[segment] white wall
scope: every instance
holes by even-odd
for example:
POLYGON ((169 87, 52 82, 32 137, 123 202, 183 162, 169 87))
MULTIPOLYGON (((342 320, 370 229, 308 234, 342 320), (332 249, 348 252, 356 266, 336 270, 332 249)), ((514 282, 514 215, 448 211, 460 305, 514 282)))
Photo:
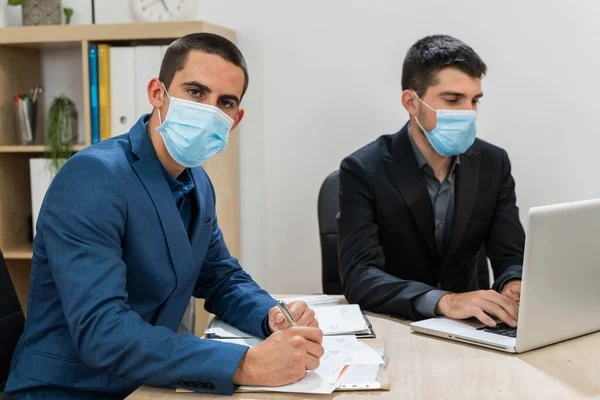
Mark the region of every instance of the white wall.
MULTIPOLYGON (((429 0, 413 1, 385 0, 218 0, 199 0, 198 18, 234 29, 250 67, 251 83, 244 105, 248 113, 240 128, 242 204, 242 259, 247 270, 270 291, 291 293, 320 292, 320 258, 316 214, 317 193, 324 176, 338 167, 342 158, 380 135, 397 131, 407 119, 400 102, 401 64, 405 53, 412 43, 426 34, 443 33, 454 35, 472 45, 488 65, 490 71, 484 81, 485 96, 480 109, 480 136, 507 149, 512 160, 522 218, 530 206, 600 196, 600 183, 596 183, 596 147, 600 145, 599 114, 596 110, 600 65, 599 24, 600 2, 593 0, 506 0, 501 2, 429 0)), ((97 22, 112 22, 110 18, 124 19, 128 9, 122 0, 99 0, 112 12, 97 16, 97 22)))

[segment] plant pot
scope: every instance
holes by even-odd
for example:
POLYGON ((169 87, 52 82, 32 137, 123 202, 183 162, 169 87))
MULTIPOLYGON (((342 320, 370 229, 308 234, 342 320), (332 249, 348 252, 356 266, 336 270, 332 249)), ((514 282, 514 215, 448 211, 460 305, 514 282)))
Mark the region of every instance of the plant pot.
POLYGON ((52 25, 61 24, 61 0, 25 0, 25 1, 22 7, 23 21, 23 26, 44 25, 52 25))
POLYGON ((30 177, 32 208, 32 222, 33 234, 35 237, 36 229, 36 225, 42 203, 45 195, 55 175, 50 166, 51 164, 51 160, 46 158, 33 158, 29 160, 30 168, 30 177))

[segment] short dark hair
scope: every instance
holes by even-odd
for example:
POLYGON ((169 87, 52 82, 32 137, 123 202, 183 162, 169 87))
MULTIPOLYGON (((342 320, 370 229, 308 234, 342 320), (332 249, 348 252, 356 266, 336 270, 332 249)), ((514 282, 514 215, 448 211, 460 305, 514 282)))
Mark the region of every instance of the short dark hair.
POLYGON ((434 85, 437 73, 446 67, 454 68, 474 78, 481 78, 487 71, 486 65, 474 50, 462 41, 447 35, 432 35, 419 40, 408 50, 403 64, 402 85, 403 90, 412 89, 420 96, 424 95, 429 87, 434 85))
POLYGON ((217 55, 239 67, 243 70, 245 79, 242 95, 242 98, 247 89, 249 81, 248 71, 246 62, 240 50, 229 40, 219 35, 211 33, 194 33, 182 37, 169 45, 162 62, 159 75, 159 79, 169 89, 176 72, 184 69, 189 52, 193 50, 199 50, 209 54, 213 54, 217 55))

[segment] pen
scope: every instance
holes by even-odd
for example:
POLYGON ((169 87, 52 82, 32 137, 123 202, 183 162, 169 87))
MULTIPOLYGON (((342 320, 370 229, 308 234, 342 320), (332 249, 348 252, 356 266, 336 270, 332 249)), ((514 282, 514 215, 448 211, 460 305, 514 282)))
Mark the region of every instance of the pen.
POLYGON ((277 305, 282 313, 289 327, 294 327, 296 326, 296 322, 292 314, 284 301, 278 300, 277 305))

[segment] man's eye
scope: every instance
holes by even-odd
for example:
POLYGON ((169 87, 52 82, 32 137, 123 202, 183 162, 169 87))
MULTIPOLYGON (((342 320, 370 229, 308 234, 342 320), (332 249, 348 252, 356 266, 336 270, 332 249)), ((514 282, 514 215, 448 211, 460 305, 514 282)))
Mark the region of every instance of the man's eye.
POLYGON ((458 103, 458 99, 446 99, 446 102, 450 104, 456 104, 458 103))
POLYGON ((201 93, 199 90, 195 89, 191 89, 187 91, 189 92, 188 93, 193 97, 198 97, 202 94, 201 93))
POLYGON ((234 106, 233 102, 226 100, 222 100, 220 103, 222 107, 227 108, 233 108, 234 106))

